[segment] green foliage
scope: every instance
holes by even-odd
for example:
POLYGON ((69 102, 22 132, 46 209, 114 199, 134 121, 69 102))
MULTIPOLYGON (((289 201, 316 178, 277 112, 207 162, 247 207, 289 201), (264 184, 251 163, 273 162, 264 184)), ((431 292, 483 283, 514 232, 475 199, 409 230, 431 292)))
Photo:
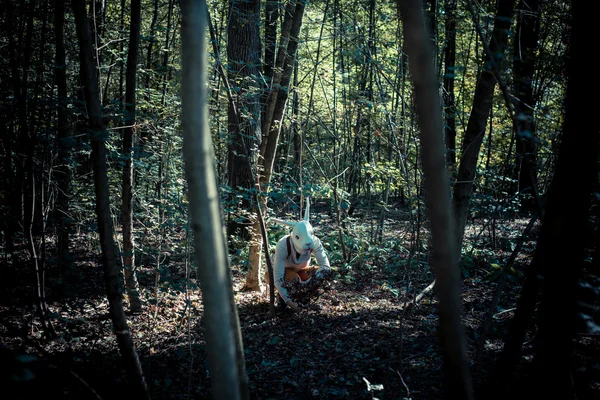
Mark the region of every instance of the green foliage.
MULTIPOLYGON (((421 147, 415 115, 412 84, 404 55, 402 29, 394 2, 376 2, 373 10, 364 2, 340 0, 325 11, 325 2, 308 3, 299 40, 297 81, 286 88, 290 96, 281 126, 275 169, 268 191, 260 194, 269 200, 265 216, 299 218, 300 195, 312 197, 327 205, 326 218, 313 213, 317 225, 333 226, 339 205, 347 258, 342 257, 342 245, 335 229, 319 232, 341 277, 351 280, 355 269, 385 268, 391 272, 425 268, 426 238, 406 265, 411 244, 395 230, 385 231, 383 240, 375 239, 376 217, 406 224, 415 232, 418 222, 426 231, 420 163, 421 147), (353 208, 361 210, 359 218, 348 215, 353 208), (402 210, 400 216, 390 216, 393 210, 402 210)), ((66 64, 68 99, 59 99, 55 79, 54 41, 50 18, 42 34, 42 19, 54 13, 53 2, 34 3, 34 14, 26 14, 20 4, 15 7, 14 20, 0 26, 6 56, 0 58, 0 87, 5 95, 0 120, 7 129, 1 145, 9 154, 0 166, 3 178, 0 188, 0 216, 18 214, 9 203, 31 192, 32 177, 25 174, 23 156, 31 147, 36 183, 46 204, 36 204, 38 210, 53 210, 57 194, 55 169, 63 162, 71 173, 68 220, 74 223, 73 229, 85 234, 96 231, 94 186, 88 133, 84 129, 88 112, 79 92, 78 47, 72 17, 68 11, 65 26, 66 64), (68 111, 69 137, 62 139, 69 157, 58 161, 56 109, 68 111), (29 60, 20 47, 26 36, 24 30, 31 15, 34 21, 29 60), (25 127, 19 117, 20 111, 26 110, 25 127), (27 184, 16 185, 16 176, 27 184)), ((180 118, 181 107, 180 12, 176 2, 144 0, 137 74, 134 159, 134 218, 137 257, 145 265, 160 265, 165 256, 183 255, 189 236, 180 118)), ((119 238, 122 168, 127 156, 123 150, 125 68, 128 51, 129 3, 104 2, 106 8, 96 18, 98 67, 107 142, 108 173, 115 237, 119 238)), ((563 119, 565 34, 569 10, 562 3, 550 2, 542 6, 537 70, 534 78, 537 164, 541 194, 550 180, 563 119)), ((478 165, 471 210, 474 221, 511 218, 521 211, 526 195, 514 196, 516 179, 512 121, 499 88, 494 94, 492 113, 478 165)), ((210 121, 224 222, 245 223, 254 219, 256 188, 228 187, 228 168, 233 152, 228 127, 228 94, 219 74, 212 46, 208 46, 210 67, 208 74, 210 121)), ((482 67, 483 50, 465 5, 458 2, 456 64, 448 69, 456 84, 457 157, 460 161, 460 142, 470 116, 477 79, 482 67)), ((227 66, 227 37, 225 29, 229 20, 229 2, 208 2, 222 65, 227 66)), ((264 95, 270 90, 261 74, 228 82, 234 96, 264 95)), ((248 261, 248 239, 243 233, 228 236, 232 263, 245 269, 248 261)), ((462 275, 472 274, 475 259, 489 257, 467 241, 462 275)), ((489 38, 495 10, 493 2, 477 8, 484 33, 489 38)), ((437 59, 442 70, 446 15, 441 10, 438 16, 437 59)), ((271 249, 287 229, 269 224, 268 236, 271 249)), ((512 91, 510 55, 499 74, 504 84, 512 91)), ((241 117, 257 122, 247 107, 239 109, 241 117)), ((96 251, 100 246, 93 234, 87 244, 96 251)), ((249 60, 234 60, 244 67, 255 67, 249 60)), ((251 149, 254 164, 261 146, 251 149)), ((49 212, 49 226, 55 224, 56 216, 49 212)), ((15 232, 16 239, 23 239, 23 232, 15 232)))
POLYGON ((365 162, 362 166, 361 172, 370 180, 376 192, 382 192, 387 189, 394 191, 400 189, 406 182, 399 168, 395 164, 394 162, 386 161, 372 164, 365 162))

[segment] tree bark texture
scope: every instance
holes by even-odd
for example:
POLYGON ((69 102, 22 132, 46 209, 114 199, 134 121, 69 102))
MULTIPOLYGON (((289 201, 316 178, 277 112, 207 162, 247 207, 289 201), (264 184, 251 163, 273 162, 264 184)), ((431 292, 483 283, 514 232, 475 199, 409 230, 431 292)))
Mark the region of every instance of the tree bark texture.
POLYGON ((437 71, 438 59, 437 44, 438 46, 438 20, 437 16, 438 12, 438 0, 424 0, 423 2, 425 7, 426 23, 427 31, 430 38, 430 42, 433 50, 433 54, 434 72, 437 71))
MULTIPOLYGON (((9 198, 10 215, 7 222, 7 245, 12 251, 13 238, 20 226, 24 227, 28 226, 26 218, 32 211, 27 209, 27 205, 25 200, 27 181, 25 162, 29 143, 29 137, 27 113, 28 107, 29 75, 31 60, 33 30, 34 26, 34 4, 23 1, 18 13, 27 19, 23 30, 19 23, 13 2, 8 2, 6 12, 9 17, 7 18, 8 32, 21 32, 18 42, 13 34, 9 35, 8 40, 9 62, 13 87, 13 94, 16 101, 16 123, 14 152, 8 153, 11 158, 14 172, 14 179, 7 178, 8 183, 7 190, 11 192, 9 198), (23 56, 19 58, 20 51, 17 49, 23 49, 23 56)), ((25 228, 22 233, 27 236, 25 228)), ((13 147, 9 142, 9 149, 13 147)))
POLYGON ((495 19, 492 37, 489 42, 489 49, 494 59, 491 59, 486 52, 483 69, 477 80, 473 103, 461 149, 460 160, 456 181, 454 187, 453 205, 456 219, 456 237, 458 244, 459 255, 462 248, 463 240, 469 209, 469 205, 476 177, 478 159, 493 101, 494 90, 497 82, 496 74, 500 72, 512 20, 515 0, 498 0, 498 7, 495 19))
MULTIPOLYGON (((516 137, 516 159, 515 178, 518 183, 518 191, 533 194, 533 187, 537 185, 536 151, 537 151, 534 113, 536 102, 533 95, 533 82, 535 70, 536 52, 540 20, 538 0, 519 0, 516 30, 514 42, 513 73, 514 79, 515 109, 515 116, 518 126, 516 137)), ((525 205, 533 206, 534 202, 526 201, 525 205)))
POLYGON ((55 77, 57 89, 57 122, 58 162, 56 174, 57 186, 57 205, 56 218, 58 222, 57 227, 58 254, 60 262, 64 266, 70 261, 70 248, 69 233, 71 225, 69 215, 69 205, 71 172, 69 167, 70 133, 67 106, 68 97, 67 90, 66 61, 64 39, 65 0, 55 0, 55 35, 56 39, 55 70, 55 77))
POLYGON ((444 59, 443 92, 444 113, 445 117, 445 124, 446 160, 448 165, 454 166, 456 162, 456 122, 457 112, 455 95, 454 91, 455 83, 455 77, 457 72, 456 59, 456 18, 457 0, 445 0, 445 12, 446 16, 445 27, 445 36, 446 38, 444 59))
POLYGON ((586 226, 588 222, 593 186, 598 180, 598 161, 600 153, 600 129, 597 123, 591 116, 598 112, 600 102, 597 96, 590 97, 580 96, 584 92, 598 93, 600 86, 598 79, 588 79, 585 63, 589 56, 589 43, 585 42, 596 33, 595 19, 589 11, 587 2, 577 0, 572 2, 572 30, 569 44, 570 48, 567 60, 568 80, 565 102, 565 118, 558 160, 548 195, 548 201, 538 244, 541 248, 540 252, 542 302, 540 308, 538 339, 535 351, 535 362, 539 376, 537 389, 542 387, 542 396, 548 398, 575 399, 572 376, 573 370, 573 339, 576 323, 577 297, 587 237, 586 226), (572 185, 574 177, 578 184, 572 185))
MULTIPOLYGON (((264 50, 263 75, 266 81, 267 85, 270 85, 273 77, 273 72, 275 64, 277 39, 277 28, 279 24, 279 1, 265 1, 265 8, 264 50)), ((266 104, 270 93, 266 90, 262 94, 261 104, 266 104)), ((266 108, 263 107, 261 111, 261 121, 265 121, 265 116, 266 108)))
POLYGON ((141 12, 141 0, 131 0, 131 7, 129 44, 126 71, 125 116, 124 121, 125 127, 123 133, 123 150, 124 162, 122 186, 122 214, 121 218, 123 235, 123 264, 125 279, 125 284, 129 300, 130 311, 137 314, 143 310, 139 292, 139 286, 135 270, 135 254, 133 232, 133 211, 132 206, 134 144, 136 131, 135 125, 136 121, 136 87, 138 51, 140 38, 141 12))
POLYGON ((78 0, 72 0, 72 5, 79 44, 80 72, 88 115, 88 133, 90 137, 92 151, 91 155, 93 165, 96 200, 96 210, 102 255, 102 261, 109 305, 109 309, 113 324, 118 345, 125 364, 128 380, 138 398, 149 398, 147 387, 123 307, 121 279, 120 273, 117 263, 117 257, 114 239, 112 235, 113 227, 110 213, 109 188, 107 173, 105 141, 107 134, 102 118, 102 114, 90 26, 87 16, 85 3, 78 0))
MULTIPOLYGON (((293 72, 298 42, 298 38, 305 8, 305 2, 292 0, 287 3, 280 38, 274 73, 264 113, 265 119, 261 121, 262 141, 260 149, 258 186, 261 192, 266 193, 270 183, 285 107, 289 92, 289 86, 293 72)), ((249 251, 251 275, 259 278, 261 274, 261 260, 262 240, 256 234, 249 251)), ((267 196, 262 196, 262 206, 266 211, 267 201, 267 196)), ((254 232, 259 232, 260 225, 257 221, 253 226, 254 232)))
POLYGON ((534 361, 537 371, 537 379, 530 380, 535 386, 531 388, 535 395, 546 398, 574 399, 572 375, 573 338, 575 325, 578 285, 584 253, 592 187, 597 181, 600 131, 592 116, 600 105, 597 97, 587 98, 580 96, 584 92, 597 92, 600 88, 599 80, 589 80, 584 65, 589 50, 586 41, 594 33, 594 16, 583 1, 573 1, 572 6, 572 31, 569 43, 569 55, 567 64, 568 80, 565 102, 565 119, 557 163, 553 178, 547 194, 547 204, 542 222, 542 227, 533 260, 520 297, 494 377, 498 380, 492 390, 500 397, 515 370, 531 316, 535 308, 539 289, 542 293, 534 361))
MULTIPOLYGON (((228 132, 229 136, 227 172, 228 184, 232 191, 233 199, 237 198, 238 193, 242 195, 242 202, 237 205, 241 212, 249 210, 251 205, 251 196, 246 191, 251 190, 252 172, 249 168, 249 164, 244 158, 248 156, 244 147, 248 146, 252 160, 252 165, 256 165, 258 153, 257 148, 260 137, 260 119, 261 109, 259 88, 262 86, 258 80, 260 73, 260 33, 259 29, 260 11, 260 0, 241 2, 233 0, 230 3, 227 46, 228 66, 228 80, 234 91, 235 104, 228 103, 228 132)), ((228 235, 240 236, 247 240, 254 236, 260 236, 260 232, 254 232, 253 236, 249 230, 251 224, 248 215, 237 215, 230 219, 228 226, 228 235)), ((249 275, 246 285, 249 289, 258 290, 259 286, 258 276, 249 275)))
POLYGON ((206 3, 190 0, 183 0, 181 4, 182 12, 182 89, 182 122, 183 126, 185 170, 189 189, 189 203, 196 254, 197 271, 200 282, 204 307, 204 323, 207 355, 213 393, 213 398, 234 400, 248 397, 243 391, 248 389, 241 384, 246 380, 239 376, 239 365, 244 362, 238 358, 243 352, 236 351, 239 323, 234 324, 235 310, 231 279, 226 250, 226 243, 222 225, 220 201, 214 167, 214 159, 212 139, 208 125, 207 96, 205 84, 207 57, 205 33, 207 26, 206 3))
POLYGON ((402 18, 406 52, 409 58, 409 66, 414 84, 416 109, 417 109, 421 143, 423 143, 421 157, 423 168, 427 207, 431 223, 432 241, 432 263, 436 278, 436 290, 439 301, 439 341, 444 355, 445 391, 444 396, 449 399, 472 399, 471 377, 466 358, 466 342, 461 319, 459 267, 456 262, 456 242, 453 237, 454 230, 452 214, 448 200, 450 196, 449 181, 446 170, 443 131, 441 115, 442 111, 434 69, 433 52, 425 26, 420 0, 398 0, 397 5, 402 18))
POLYGON ((306 4, 301 1, 290 0, 285 7, 283 22, 272 83, 269 89, 269 95, 266 104, 265 119, 261 121, 263 138, 261 145, 260 154, 263 159, 262 165, 263 169, 261 177, 263 182, 270 182, 270 175, 272 171, 272 164, 275 156, 281 125, 281 119, 289 91, 289 85, 293 71, 294 59, 298 45, 298 37, 306 4))

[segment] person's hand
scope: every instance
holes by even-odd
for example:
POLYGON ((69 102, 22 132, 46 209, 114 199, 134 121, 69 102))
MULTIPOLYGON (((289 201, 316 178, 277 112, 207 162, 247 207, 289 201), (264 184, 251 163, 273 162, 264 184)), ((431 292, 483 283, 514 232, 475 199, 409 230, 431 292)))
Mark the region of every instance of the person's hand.
POLYGON ((290 300, 285 303, 294 311, 297 311, 298 309, 299 308, 297 303, 293 301, 290 300))
POLYGON ((320 268, 316 271, 315 276, 318 279, 322 279, 326 278, 329 274, 331 270, 327 268, 320 268))

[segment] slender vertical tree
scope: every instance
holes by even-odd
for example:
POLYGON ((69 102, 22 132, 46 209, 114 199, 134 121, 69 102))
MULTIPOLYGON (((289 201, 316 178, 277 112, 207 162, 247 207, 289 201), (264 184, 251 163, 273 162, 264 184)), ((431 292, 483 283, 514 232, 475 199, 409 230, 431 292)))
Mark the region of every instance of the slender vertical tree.
POLYGON ((55 76, 57 91, 57 139, 58 145, 57 186, 57 197, 56 212, 58 223, 57 229, 58 255, 61 263, 64 267, 70 258, 70 239, 69 232, 70 228, 69 207, 70 187, 71 171, 69 165, 69 147, 70 131, 67 107, 67 84, 66 63, 64 39, 65 0, 55 0, 55 37, 56 41, 55 50, 55 76))
POLYGON ((141 0, 131 0, 129 45, 128 50, 126 73, 125 114, 123 136, 123 150, 124 160, 122 190, 121 218, 123 237, 123 264, 126 288, 129 300, 130 310, 134 313, 141 313, 142 307, 139 291, 139 286, 135 270, 135 254, 133 232, 133 210, 132 206, 133 192, 133 175, 134 165, 133 161, 136 129, 136 91, 138 51, 140 38, 141 10, 141 0))
POLYGON ((85 3, 78 0, 72 0, 72 6, 79 45, 80 73, 84 96, 88 112, 88 123, 87 132, 90 136, 96 200, 96 210, 102 257, 109 309, 120 352, 125 364, 128 379, 137 398, 149 398, 148 392, 138 355, 136 351, 123 307, 121 276, 117 261, 116 247, 113 236, 113 226, 110 211, 109 186, 107 173, 106 150, 105 142, 107 134, 102 117, 102 111, 96 69, 91 31, 87 15, 85 3))
POLYGON ((182 10, 182 81, 182 120, 184 139, 185 170, 189 191, 191 221, 204 309, 204 321, 209 367, 214 398, 223 399, 236 399, 247 398, 247 389, 243 384, 245 378, 239 375, 240 353, 236 351, 236 337, 239 337, 234 321, 237 317, 232 306, 234 301, 231 286, 231 274, 228 263, 225 238, 223 233, 217 183, 214 167, 214 153, 211 135, 208 127, 207 94, 205 85, 207 61, 205 33, 207 26, 207 9, 203 1, 183 0, 181 4, 182 10))
MULTIPOLYGON (((280 1, 276 0, 265 0, 264 49, 264 60, 262 65, 263 71, 263 75, 268 86, 270 84, 273 77, 273 69, 275 65, 277 38, 277 28, 279 24, 280 8, 280 1)), ((264 89, 261 101, 262 104, 266 104, 269 92, 264 89)), ((265 119, 264 113, 266 109, 262 107, 261 114, 261 122, 265 119)))
POLYGON ((29 130, 28 111, 29 77, 31 62, 32 45, 34 26, 34 4, 26 1, 21 1, 20 14, 25 21, 25 30, 19 29, 18 24, 19 20, 16 16, 13 4, 7 4, 7 15, 12 16, 6 19, 9 26, 8 49, 10 56, 10 67, 12 75, 13 93, 16 104, 16 136, 14 152, 14 164, 15 178, 11 183, 12 192, 9 199, 11 212, 9 219, 9 237, 8 244, 11 249, 13 240, 12 236, 17 232, 19 225, 25 228, 23 233, 27 236, 26 230, 28 225, 26 217, 31 214, 30 205, 24 199, 29 195, 26 191, 27 183, 27 178, 25 169, 26 157, 29 147, 29 130), (23 56, 19 57, 19 48, 23 49, 23 56), (18 42, 16 36, 17 32, 21 33, 18 42))
POLYGON ((434 65, 434 71, 437 71, 438 57, 437 47, 438 45, 438 0, 424 0, 425 9, 426 13, 426 21, 431 43, 433 49, 434 65))
MULTIPOLYGON (((290 0, 286 5, 284 19, 281 31, 275 67, 273 71, 274 75, 270 86, 264 113, 265 119, 261 121, 262 142, 260 148, 258 168, 260 175, 257 181, 260 192, 267 193, 270 182, 286 104, 289 92, 288 88, 293 74, 299 35, 305 8, 305 1, 290 0)), ((251 245, 249 253, 250 263, 249 277, 260 276, 261 262, 262 240, 256 238, 251 245)), ((253 223, 253 232, 260 232, 260 221, 253 223)), ((266 207, 267 196, 262 196, 263 202, 262 207, 266 207)))
POLYGON ((445 0, 445 38, 444 61, 443 90, 443 98, 445 121, 445 139, 447 152, 446 159, 448 165, 454 166, 456 162, 456 124, 457 110, 454 89, 455 78, 457 70, 456 61, 456 20, 457 0, 445 0))
MULTIPOLYGON (((535 70, 536 52, 539 28, 539 0, 520 0, 517 11, 516 33, 513 46, 513 67, 515 103, 515 122, 518 126, 516 130, 516 158, 515 179, 518 183, 518 192, 532 194, 537 183, 535 118, 534 113, 536 102, 533 93, 533 83, 535 70)), ((532 207, 534 202, 528 201, 524 204, 532 207)))
POLYGON ((489 52, 485 52, 483 68, 477 80, 472 107, 461 148, 460 159, 456 181, 454 188, 453 204, 456 220, 456 236, 459 252, 462 247, 464 232, 468 216, 470 200, 473 190, 478 159, 493 101, 493 96, 505 51, 508 43, 508 37, 514 10, 515 0, 498 0, 497 12, 495 16, 493 32, 488 45, 489 52))
MULTIPOLYGON (((154 65, 153 67, 154 46, 156 41, 155 34, 156 26, 158 18, 159 6, 159 0, 154 0, 152 15, 148 34, 147 32, 147 42, 145 67, 146 71, 144 82, 144 94, 143 98, 146 103, 149 103, 151 98, 151 78, 153 74, 154 65)), ((138 150, 141 159, 142 158, 148 142, 150 139, 150 132, 146 129, 142 129, 139 135, 138 150)), ((139 177, 139 172, 137 169, 135 175, 136 185, 139 177)))
MULTIPOLYGON (((125 101, 125 91, 124 87, 125 79, 125 71, 126 67, 124 61, 121 56, 121 58, 118 62, 119 68, 119 78, 118 91, 120 111, 123 112, 125 101)), ((125 0, 120 0, 119 25, 120 29, 125 30, 125 0)), ((124 41, 122 40, 119 44, 119 53, 124 55, 124 41)))
POLYGON ((301 1, 290 0, 286 6, 284 19, 281 34, 272 83, 269 89, 269 94, 265 111, 265 120, 261 121, 263 138, 260 150, 260 155, 263 159, 260 179, 261 189, 265 190, 270 181, 282 124, 282 119, 289 92, 288 88, 292 77, 298 43, 299 35, 305 8, 305 3, 301 1))
POLYGON ((409 66, 414 84, 415 100, 420 130, 420 139, 423 144, 421 156, 423 168, 427 208, 431 222, 432 242, 432 263, 436 277, 436 291, 440 301, 438 310, 439 316, 439 341, 444 354, 445 391, 444 396, 449 399, 472 399, 471 379, 466 357, 466 342, 461 320, 460 291, 460 277, 456 262, 456 242, 453 238, 454 231, 452 213, 447 200, 451 196, 446 169, 443 130, 441 120, 441 105, 438 93, 438 86, 434 70, 433 49, 428 40, 428 34, 425 28, 419 0, 398 0, 397 5, 402 18, 406 52, 409 58, 409 66))

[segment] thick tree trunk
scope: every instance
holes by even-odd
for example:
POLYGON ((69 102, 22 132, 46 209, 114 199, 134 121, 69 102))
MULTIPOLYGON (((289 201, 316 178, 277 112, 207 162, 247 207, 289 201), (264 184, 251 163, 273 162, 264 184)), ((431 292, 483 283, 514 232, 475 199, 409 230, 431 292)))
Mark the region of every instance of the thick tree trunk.
MULTIPOLYGON (((245 290, 253 290, 257 291, 261 290, 260 281, 262 274, 262 260, 263 242, 260 229, 260 223, 257 219, 252 225, 252 235, 249 250, 249 262, 250 268, 247 274, 244 286, 245 290)), ((257 204, 256 207, 262 207, 263 210, 267 210, 264 203, 262 204, 257 204)))
MULTIPOLYGON (((267 193, 271 178, 284 111, 289 91, 285 89, 289 87, 294 67, 294 61, 298 45, 298 38, 305 8, 305 2, 292 0, 286 5, 285 14, 281 35, 272 84, 264 113, 265 119, 262 123, 262 131, 263 137, 260 150, 259 167, 260 175, 258 179, 260 192, 267 193)), ((261 261, 262 239, 256 235, 249 249, 250 263, 249 279, 259 279, 261 274, 261 261)), ((266 197, 263 197, 263 208, 266 209, 266 197)), ((253 230, 259 226, 255 223, 253 230)))
MULTIPOLYGON (((259 29, 260 11, 260 0, 253 0, 248 2, 230 1, 227 48, 229 84, 235 88, 235 104, 228 103, 228 131, 229 135, 227 172, 228 184, 232 191, 232 200, 242 194, 242 200, 237 206, 238 210, 234 218, 230 218, 228 224, 228 235, 234 235, 247 240, 252 236, 250 230, 251 222, 247 213, 252 205, 247 192, 251 187, 251 171, 248 164, 245 146, 255 150, 259 142, 260 134, 260 116, 261 112, 260 95, 256 88, 262 86, 256 80, 260 71, 260 33, 259 29), (245 110, 239 114, 237 110, 245 110)), ((259 289, 258 280, 249 278, 246 285, 248 289, 255 290, 259 289)), ((256 165, 258 153, 251 149, 252 165, 256 165)), ((260 231, 254 231, 254 235, 260 236, 260 231)))
POLYGON ((489 43, 489 49, 494 58, 490 59, 487 52, 484 58, 484 67, 477 81, 473 102, 473 105, 462 144, 458 172, 454 189, 453 204, 456 220, 456 238, 458 243, 459 255, 462 248, 463 238, 468 217, 470 199, 472 194, 476 175, 476 171, 479 155, 492 105, 494 90, 497 82, 496 77, 500 71, 513 15, 515 0, 498 0, 498 9, 496 14, 492 36, 489 43))
POLYGON ((247 388, 244 384, 246 378, 240 375, 240 365, 243 365, 243 359, 239 359, 243 352, 236 351, 240 338, 239 329, 233 296, 232 285, 226 249, 226 242, 223 234, 217 182, 214 169, 214 156, 211 136, 208 126, 207 97, 205 82, 207 62, 205 31, 207 26, 205 4, 192 0, 181 1, 182 12, 182 78, 183 82, 182 101, 183 106, 182 117, 184 140, 185 169, 189 190, 191 220, 204 308, 204 324, 210 374, 214 398, 234 400, 247 397, 247 388))
POLYGON ((438 20, 437 16, 438 12, 438 0, 424 0, 423 2, 425 7, 426 17, 426 23, 431 44, 433 51, 434 72, 438 70, 438 46, 438 20))
POLYGON ((85 3, 78 0, 71 0, 79 43, 80 70, 86 104, 88 112, 88 132, 90 136, 92 151, 91 155, 94 173, 94 182, 96 198, 96 209, 104 272, 109 308, 120 352, 124 360, 129 382, 138 398, 149 398, 147 387, 144 379, 140 362, 136 351, 123 307, 122 296, 121 278, 118 266, 115 244, 112 233, 113 227, 110 212, 109 187, 107 173, 105 140, 107 135, 102 118, 102 113, 96 71, 96 66, 94 62, 92 38, 85 3))
POLYGON ((529 380, 536 386, 531 388, 535 395, 544 398, 574 399, 572 376, 572 356, 579 274, 581 270, 584 253, 592 187, 597 180, 600 133, 598 126, 589 116, 594 114, 600 106, 598 98, 584 98, 579 94, 586 91, 597 92, 600 88, 599 80, 588 80, 584 65, 589 50, 586 41, 593 33, 594 25, 593 16, 583 1, 574 1, 572 7, 573 19, 567 68, 568 82, 565 103, 565 119, 562 138, 554 176, 548 192, 548 200, 536 249, 505 344, 494 378, 497 382, 492 391, 500 398, 516 367, 531 315, 535 307, 539 288, 543 295, 540 309, 539 328, 536 339, 535 360, 538 378, 529 380), (571 184, 575 178, 578 184, 571 184))
POLYGON ((125 117, 124 121, 125 125, 123 133, 123 153, 125 161, 123 170, 121 219, 123 235, 123 256, 125 283, 131 312, 138 313, 142 311, 142 305, 139 292, 139 286, 135 270, 135 254, 133 232, 132 188, 133 184, 133 154, 135 137, 136 109, 136 84, 137 58, 140 36, 141 12, 141 0, 131 0, 130 34, 126 72, 125 117))
POLYGON ((444 354, 445 370, 445 399, 472 399, 471 377, 466 358, 466 342, 461 321, 460 288, 459 268, 456 262, 456 242, 453 237, 454 230, 452 214, 447 200, 451 196, 446 170, 443 131, 441 119, 442 110, 439 97, 437 80, 435 77, 432 46, 428 41, 428 35, 424 26, 419 0, 398 0, 397 4, 402 17, 406 49, 409 59, 409 65, 414 83, 416 105, 420 130, 420 139, 423 144, 422 153, 422 160, 427 207, 431 223, 432 241, 432 263, 436 278, 436 290, 439 300, 439 341, 444 354))
MULTIPOLYGON (((241 381, 242 393, 246 395, 248 384, 243 361, 244 357, 243 350, 243 345, 241 341, 241 332, 235 304, 232 303, 233 313, 233 319, 232 323, 235 331, 239 332, 238 336, 239 340, 236 341, 236 348, 238 352, 238 371, 241 381)), ((210 35, 216 60, 216 70, 225 84, 229 104, 235 105, 235 101, 224 69, 221 63, 215 33, 211 23, 211 19, 208 10, 206 10, 210 35)), ((261 209, 257 207, 256 212, 260 227, 260 231, 268 251, 267 234, 261 209)), ((271 315, 274 316, 274 289, 271 285, 270 295, 271 299, 271 315)), ((267 265, 269 269, 269 274, 272 280, 273 274, 273 269, 269 258, 267 258, 267 265)), ((257 187, 255 176, 250 174, 252 181, 252 187, 257 187)), ((248 164, 248 168, 252 169, 249 155, 244 159, 248 164)), ((257 192, 255 196, 257 203, 260 203, 260 196, 257 192)), ((248 155, 250 151, 247 147, 244 152, 248 155)), ((233 286, 231 286, 231 296, 233 299, 233 286)), ((239 118, 235 112, 234 114, 235 119, 239 118)))
POLYGON ((591 117, 600 106, 597 96, 591 99, 580 96, 585 91, 597 92, 600 88, 598 80, 589 81, 586 76, 584 65, 588 52, 588 47, 584 40, 594 34, 594 21, 584 1, 574 1, 572 6, 573 26, 570 42, 570 56, 568 63, 568 83, 566 96, 564 132, 555 173, 549 194, 545 222, 539 240, 547 243, 542 262, 542 290, 543 298, 541 308, 539 338, 536 349, 535 362, 539 371, 539 383, 553 382, 553 389, 544 383, 545 397, 557 396, 566 399, 575 399, 572 377, 573 336, 576 319, 576 305, 580 274, 583 262, 586 239, 586 225, 588 221, 592 188, 597 181, 600 132, 597 124, 591 117), (579 176, 578 184, 573 187, 572 182, 573 176, 579 176), (589 133, 581 136, 581 132, 589 133))

